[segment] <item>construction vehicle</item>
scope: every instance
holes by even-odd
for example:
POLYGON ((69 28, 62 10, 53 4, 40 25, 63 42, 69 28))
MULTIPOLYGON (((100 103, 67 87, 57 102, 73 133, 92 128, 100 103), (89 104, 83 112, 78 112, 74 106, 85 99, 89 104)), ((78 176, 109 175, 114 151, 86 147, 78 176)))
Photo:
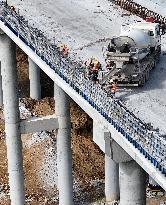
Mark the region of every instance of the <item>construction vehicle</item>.
POLYGON ((122 26, 120 35, 117 37, 113 37, 110 42, 108 46, 104 48, 103 53, 106 63, 106 69, 99 72, 99 83, 103 85, 109 83, 110 79, 115 80, 119 86, 142 86, 148 80, 149 76, 150 70, 154 68, 156 64, 159 60, 159 58, 161 51, 161 41, 160 26, 158 23, 148 22, 138 22, 131 25, 126 26, 122 26))

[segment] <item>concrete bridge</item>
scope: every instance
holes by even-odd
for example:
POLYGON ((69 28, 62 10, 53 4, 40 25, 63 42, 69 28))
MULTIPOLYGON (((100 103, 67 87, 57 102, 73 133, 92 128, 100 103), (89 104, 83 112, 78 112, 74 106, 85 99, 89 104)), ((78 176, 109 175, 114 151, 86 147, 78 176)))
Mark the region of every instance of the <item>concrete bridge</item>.
POLYGON ((0 82, 0 101, 4 106, 5 126, 7 149, 8 165, 11 205, 21 205, 25 204, 24 182, 22 151, 21 133, 30 133, 43 130, 48 130, 57 129, 58 175, 59 205, 73 205, 72 170, 70 124, 69 101, 69 97, 73 99, 93 120, 94 124, 93 138, 105 154, 105 192, 107 202, 120 199, 120 205, 141 205, 146 204, 145 200, 146 196, 145 181, 147 173, 162 187, 166 190, 166 158, 165 151, 166 140, 157 132, 148 130, 147 126, 127 109, 120 101, 116 101, 108 97, 102 88, 85 79, 81 62, 74 62, 69 58, 65 59, 61 57, 56 46, 50 43, 47 38, 36 29, 28 25, 28 22, 4 3, 0 4, 0 26, 1 30, 0 39, 0 55, 2 80, 0 82), (56 115, 39 118, 20 121, 19 113, 15 48, 16 44, 28 55, 29 59, 30 91, 30 96, 35 99, 40 99, 40 88, 39 69, 42 69, 54 82, 55 105, 56 115))

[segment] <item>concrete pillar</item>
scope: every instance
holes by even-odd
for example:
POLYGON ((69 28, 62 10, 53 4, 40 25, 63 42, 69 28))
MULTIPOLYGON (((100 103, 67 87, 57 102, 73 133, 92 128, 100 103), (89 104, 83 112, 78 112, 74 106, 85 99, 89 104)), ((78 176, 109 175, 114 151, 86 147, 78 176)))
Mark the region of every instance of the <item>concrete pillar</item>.
POLYGON ((146 175, 144 170, 134 161, 129 161, 131 162, 124 162, 120 163, 119 167, 120 173, 120 205, 145 205, 146 203, 146 187, 145 189, 146 183, 146 175))
POLYGON ((5 129, 6 135, 7 154, 8 164, 9 183, 10 187, 10 193, 11 205, 25 205, 24 182, 23 167, 22 144, 20 130, 19 126, 20 122, 19 104, 17 84, 16 56, 16 49, 15 45, 9 38, 6 34, 0 34, 0 55, 2 75, 3 98, 4 106, 5 129))
POLYGON ((73 189, 72 168, 72 162, 71 141, 71 133, 70 112, 70 108, 69 106, 70 100, 66 93, 59 87, 55 84, 54 85, 55 106, 55 111, 57 118, 58 116, 59 124, 59 128, 57 131, 57 157, 58 175, 58 179, 59 199, 59 205, 73 205, 73 189))
POLYGON ((29 65, 29 72, 30 88, 30 97, 33 99, 40 100, 41 98, 41 91, 40 76, 40 68, 29 58, 28 57, 29 65))
POLYGON ((2 81, 1 68, 1 63, 0 66, 0 106, 4 105, 3 104, 3 96, 2 85, 2 81))
POLYGON ((105 190, 106 202, 111 202, 115 200, 115 201, 119 200, 119 169, 119 164, 113 161, 110 157, 105 154, 105 190))

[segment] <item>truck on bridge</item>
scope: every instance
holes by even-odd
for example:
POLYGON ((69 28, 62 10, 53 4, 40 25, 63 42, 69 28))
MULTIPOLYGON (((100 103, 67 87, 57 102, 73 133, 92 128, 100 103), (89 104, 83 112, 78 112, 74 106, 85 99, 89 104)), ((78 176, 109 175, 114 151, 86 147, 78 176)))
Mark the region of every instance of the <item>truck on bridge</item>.
POLYGON ((106 69, 99 71, 99 83, 103 85, 109 83, 110 79, 117 81, 118 85, 127 86, 143 86, 146 81, 148 80, 150 71, 155 67, 156 63, 158 63, 161 50, 161 41, 160 26, 158 23, 146 22, 139 22, 128 26, 127 28, 122 26, 121 32, 118 37, 113 37, 110 42, 108 46, 103 48, 103 53, 106 63, 106 69))

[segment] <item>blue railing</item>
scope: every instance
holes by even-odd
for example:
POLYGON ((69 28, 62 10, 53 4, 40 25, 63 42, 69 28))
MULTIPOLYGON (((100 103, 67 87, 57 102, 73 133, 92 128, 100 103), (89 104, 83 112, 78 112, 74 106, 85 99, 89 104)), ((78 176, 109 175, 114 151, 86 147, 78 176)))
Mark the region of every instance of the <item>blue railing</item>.
POLYGON ((5 3, 1 1, 0 6, 0 20, 24 43, 35 53, 68 84, 81 96, 95 109, 127 140, 148 160, 160 171, 166 176, 166 139, 157 132, 149 130, 146 124, 145 124, 130 112, 123 104, 120 100, 115 100, 110 97, 108 97, 106 92, 102 88, 100 84, 95 84, 91 81, 85 78, 85 74, 83 64, 82 62, 74 62, 70 57, 64 58, 60 55, 59 50, 57 46, 51 43, 51 41, 47 39, 41 31, 35 28, 32 28, 24 18, 14 11, 5 3))

